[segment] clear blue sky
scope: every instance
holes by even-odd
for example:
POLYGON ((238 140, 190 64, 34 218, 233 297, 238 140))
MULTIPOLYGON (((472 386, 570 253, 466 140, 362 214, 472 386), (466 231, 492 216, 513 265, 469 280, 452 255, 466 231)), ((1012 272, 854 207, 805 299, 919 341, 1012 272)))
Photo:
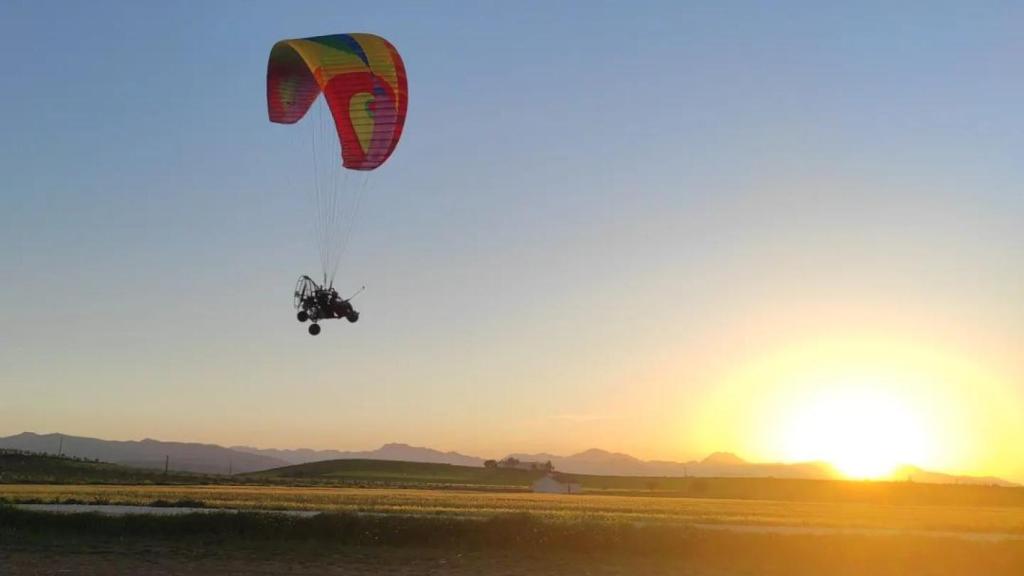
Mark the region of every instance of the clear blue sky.
MULTIPOLYGON (((1001 389, 1021 392, 1024 354, 1024 73, 1023 9, 1010 3, 871 3, 825 7, 821 3, 501 2, 7 2, 0 13, 0 432, 57 431, 121 438, 155 437, 266 445, 359 448, 394 440, 496 456, 510 450, 571 451, 597 445, 650 457, 689 457, 713 446, 690 440, 700 399, 713 394, 730 368, 785 346, 853 332, 905 337, 993 371, 1001 389), (377 32, 399 47, 409 72, 410 104, 405 134, 391 161, 377 172, 338 280, 344 291, 366 284, 359 325, 331 324, 314 340, 294 321, 290 294, 296 275, 316 271, 305 180, 310 158, 295 136, 303 129, 266 121, 264 78, 268 49, 278 39, 350 31, 377 32)), ((752 457, 785 457, 767 448, 752 457)))

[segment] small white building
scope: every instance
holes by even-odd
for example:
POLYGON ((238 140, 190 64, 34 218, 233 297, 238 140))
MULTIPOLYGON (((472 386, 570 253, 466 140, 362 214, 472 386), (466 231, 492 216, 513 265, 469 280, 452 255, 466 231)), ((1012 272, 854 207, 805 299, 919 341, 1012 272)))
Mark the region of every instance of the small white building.
POLYGON ((581 493, 581 487, 580 483, 564 482, 549 474, 533 482, 531 488, 533 492, 540 493, 577 494, 581 493))

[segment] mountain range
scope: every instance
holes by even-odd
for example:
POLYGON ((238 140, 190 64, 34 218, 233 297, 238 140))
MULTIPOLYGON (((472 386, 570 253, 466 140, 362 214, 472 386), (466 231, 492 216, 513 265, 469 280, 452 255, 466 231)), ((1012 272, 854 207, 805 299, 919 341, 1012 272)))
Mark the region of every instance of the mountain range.
MULTIPOLYGON (((437 463, 467 466, 483 466, 485 459, 478 457, 397 443, 386 444, 376 450, 350 451, 299 449, 262 449, 245 446, 224 447, 212 444, 169 442, 147 439, 139 441, 116 441, 59 434, 38 434, 27 432, 7 437, 0 437, 0 448, 66 455, 137 467, 162 469, 166 462, 170 470, 206 473, 243 473, 326 460, 361 459, 437 463)), ((592 449, 564 457, 546 453, 516 453, 506 456, 524 462, 551 462, 556 470, 570 473, 614 476, 773 477, 778 478, 833 479, 842 477, 831 465, 823 462, 789 463, 750 463, 730 452, 716 452, 703 459, 685 462, 642 460, 626 454, 592 449)), ((928 471, 912 466, 903 466, 894 475, 895 479, 927 483, 987 484, 1017 486, 1000 478, 957 476, 928 471)))
POLYGON ((429 448, 417 447, 399 443, 389 443, 375 450, 363 451, 316 450, 306 449, 262 449, 245 446, 232 446, 230 450, 278 459, 291 464, 302 464, 318 461, 344 459, 358 459, 387 460, 432 463, 442 463, 467 466, 482 466, 485 460, 481 458, 465 455, 455 452, 443 452, 429 448))
POLYGON ((264 455, 242 452, 211 444, 175 442, 167 442, 150 439, 138 441, 115 441, 53 433, 49 434, 38 434, 27 432, 0 439, 0 448, 21 450, 41 453, 58 454, 141 468, 163 469, 166 464, 170 470, 204 473, 237 473, 258 471, 288 465, 289 462, 264 455))
POLYGON ((839 478, 839 474, 828 464, 815 462, 790 464, 778 463, 750 463, 731 453, 716 452, 701 460, 682 462, 651 460, 645 461, 626 454, 609 452, 598 449, 591 449, 580 453, 564 457, 547 453, 531 454, 516 454, 510 455, 522 461, 551 462, 556 470, 581 474, 627 476, 655 476, 674 477, 683 476, 706 477, 765 477, 819 479, 839 478))

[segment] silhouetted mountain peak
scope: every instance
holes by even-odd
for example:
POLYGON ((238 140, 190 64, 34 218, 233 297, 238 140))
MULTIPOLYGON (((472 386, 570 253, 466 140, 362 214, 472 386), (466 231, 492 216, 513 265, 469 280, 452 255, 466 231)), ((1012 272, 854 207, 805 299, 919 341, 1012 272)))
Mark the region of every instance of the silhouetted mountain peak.
POLYGON ((726 466, 739 466, 748 464, 749 463, 732 452, 714 452, 702 460, 700 464, 726 466))
POLYGON ((633 463, 640 462, 640 460, 627 454, 611 452, 605 450, 594 448, 572 455, 568 458, 582 461, 597 462, 610 462, 619 461, 633 463))

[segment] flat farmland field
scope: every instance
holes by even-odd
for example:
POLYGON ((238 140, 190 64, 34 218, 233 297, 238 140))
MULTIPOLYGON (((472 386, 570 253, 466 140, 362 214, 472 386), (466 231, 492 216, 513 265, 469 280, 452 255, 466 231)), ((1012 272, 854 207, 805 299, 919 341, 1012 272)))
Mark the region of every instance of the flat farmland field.
POLYGON ((687 525, 692 524, 873 529, 895 531, 937 531, 1024 534, 1024 507, 920 506, 824 502, 785 502, 777 501, 598 495, 565 495, 439 490, 244 486, 0 485, 0 500, 10 503, 54 503, 187 506, 244 510, 282 510, 335 512, 403 516, 423 516, 484 519, 509 514, 525 514, 547 521, 687 525))
POLYGON ((857 575, 902 576, 906 574, 1015 576, 1024 573, 1024 507, 926 506, 605 495, 570 495, 442 490, 257 486, 57 485, 0 485, 0 564, 15 574, 87 573, 102 576, 129 573, 209 575, 292 574, 307 576, 337 574, 535 575, 539 576, 640 574, 649 575, 739 576, 752 574, 788 576, 857 575), (180 506, 244 511, 237 513, 192 513, 168 516, 136 515, 53 514, 11 507, 2 503, 101 504, 180 506), (322 511, 328 513, 302 517, 249 511, 322 511))

